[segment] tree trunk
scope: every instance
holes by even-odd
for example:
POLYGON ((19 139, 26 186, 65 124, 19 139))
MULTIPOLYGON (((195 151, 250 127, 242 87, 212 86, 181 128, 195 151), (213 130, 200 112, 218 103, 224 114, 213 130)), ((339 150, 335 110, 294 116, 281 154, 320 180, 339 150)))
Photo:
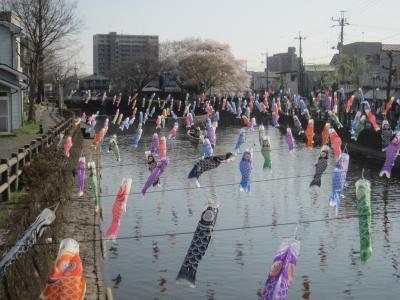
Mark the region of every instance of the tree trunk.
POLYGON ((37 75, 37 61, 35 60, 31 62, 29 84, 29 95, 28 93, 29 100, 29 104, 28 121, 34 121, 34 108, 36 91, 37 75))
POLYGON ((37 76, 38 74, 37 81, 37 101, 40 102, 44 101, 44 74, 43 61, 44 59, 43 54, 39 54, 38 61, 38 69, 37 76))
POLYGON ((35 104, 34 97, 34 87, 31 87, 29 91, 29 108, 28 117, 28 121, 33 121, 34 119, 34 102, 35 104))

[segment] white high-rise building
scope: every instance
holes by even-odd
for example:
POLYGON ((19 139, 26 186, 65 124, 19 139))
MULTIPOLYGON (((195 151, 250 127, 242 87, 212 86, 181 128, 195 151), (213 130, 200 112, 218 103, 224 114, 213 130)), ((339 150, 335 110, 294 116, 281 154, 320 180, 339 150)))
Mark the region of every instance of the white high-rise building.
POLYGON ((142 35, 120 35, 115 32, 111 32, 108 34, 97 34, 93 36, 93 74, 109 76, 114 67, 117 67, 122 64, 132 62, 137 55, 144 52, 149 52, 154 53, 155 60, 158 60, 159 47, 158 40, 158 36, 142 35))

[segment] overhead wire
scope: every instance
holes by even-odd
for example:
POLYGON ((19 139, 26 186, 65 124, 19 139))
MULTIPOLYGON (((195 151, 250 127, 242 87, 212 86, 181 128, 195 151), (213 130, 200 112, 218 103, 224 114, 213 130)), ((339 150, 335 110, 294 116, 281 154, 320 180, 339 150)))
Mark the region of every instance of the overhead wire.
MULTIPOLYGON (((191 187, 175 188, 160 190, 155 190, 147 191, 146 194, 164 193, 171 192, 183 191, 192 190, 200 190, 208 188, 218 188, 222 187, 239 185, 241 182, 231 182, 227 183, 212 185, 205 185, 198 187, 191 187)), ((300 178, 309 178, 314 176, 314 174, 308 174, 306 175, 301 175, 282 177, 263 179, 259 179, 250 181, 250 183, 255 183, 271 182, 276 181, 293 179, 300 178)), ((116 197, 119 194, 108 194, 104 195, 100 194, 100 198, 116 197)), ((142 195, 142 192, 132 192, 125 195, 142 195)), ((94 199, 96 196, 86 196, 83 198, 90 199, 94 199)), ((34 203, 39 203, 43 202, 45 203, 52 202, 54 201, 35 201, 34 203)), ((322 176, 333 174, 333 172, 325 172, 322 176)), ((70 199, 82 199, 77 197, 73 197, 70 199)), ((85 200, 76 200, 81 202, 90 201, 85 200)), ((12 203, 7 203, 10 205, 12 203)), ((16 205, 19 203, 15 203, 16 205)))
MULTIPOLYGON (((222 228, 216 228, 211 232, 223 232, 255 229, 272 227, 301 225, 304 224, 310 224, 324 222, 328 222, 340 220, 345 220, 363 217, 400 213, 400 210, 394 210, 392 211, 373 212, 370 214, 356 214, 349 216, 326 218, 315 219, 296 221, 292 221, 280 223, 274 223, 255 225, 242 226, 222 228)), ((187 235, 194 234, 196 231, 180 231, 182 232, 157 233, 153 234, 141 235, 121 236, 110 240, 114 241, 121 240, 142 239, 161 237, 167 237, 187 235)), ((85 239, 77 240, 78 243, 96 242, 100 242, 109 239, 98 238, 100 239, 85 239)), ((60 243, 51 241, 52 242, 38 243, 31 245, 33 246, 40 246, 57 245, 60 243)), ((6 248, 24 246, 26 245, 22 244, 16 244, 6 244, 0 245, 0 248, 6 248)))

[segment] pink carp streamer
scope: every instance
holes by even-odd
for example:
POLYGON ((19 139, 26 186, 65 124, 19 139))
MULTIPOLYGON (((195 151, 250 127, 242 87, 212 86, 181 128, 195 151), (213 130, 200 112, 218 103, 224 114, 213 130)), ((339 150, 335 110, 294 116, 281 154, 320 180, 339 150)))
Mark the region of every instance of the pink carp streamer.
POLYGON ((123 215, 126 211, 126 207, 128 199, 128 196, 130 192, 132 183, 132 178, 123 178, 122 183, 120 187, 114 203, 112 208, 112 212, 113 216, 111 225, 106 232, 105 237, 107 239, 116 239, 120 228, 120 223, 123 215))
POLYGON ((164 135, 160 140, 159 143, 158 150, 159 156, 161 160, 165 160, 166 158, 167 148, 166 139, 164 135))
POLYGON ((64 153, 66 157, 69 157, 70 155, 70 151, 73 145, 72 138, 71 136, 68 136, 65 141, 64 146, 64 153))
POLYGON ((177 134, 178 126, 179 128, 178 122, 175 122, 173 127, 170 131, 168 135, 168 139, 175 139, 177 134))

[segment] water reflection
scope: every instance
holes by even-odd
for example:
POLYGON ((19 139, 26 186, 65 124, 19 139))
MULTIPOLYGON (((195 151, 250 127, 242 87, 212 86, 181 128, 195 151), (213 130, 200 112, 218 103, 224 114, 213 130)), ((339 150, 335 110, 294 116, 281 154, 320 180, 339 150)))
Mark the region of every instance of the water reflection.
POLYGON ((311 298, 311 283, 308 276, 304 275, 303 277, 302 275, 302 284, 303 286, 302 291, 303 291, 302 298, 306 300, 310 300, 311 298))
POLYGON ((178 216, 176 210, 174 206, 173 205, 171 209, 172 217, 171 219, 173 223, 176 227, 178 224, 178 216))
POLYGON ((320 244, 318 250, 319 250, 318 254, 320 258, 320 269, 323 271, 325 271, 325 267, 327 266, 327 254, 325 250, 325 246, 323 242, 324 241, 320 241, 320 244))
POLYGON ((114 282, 113 288, 118 288, 119 284, 122 282, 122 278, 121 274, 118 274, 113 280, 112 278, 112 282, 114 282))
POLYGON ((134 231, 136 238, 137 241, 139 241, 141 236, 142 236, 142 225, 143 219, 142 212, 140 210, 136 210, 135 213, 135 222, 134 231))
POLYGON ((118 258, 118 247, 114 246, 110 246, 110 248, 108 250, 109 254, 109 258, 112 259, 118 258))
POLYGON ((207 292, 207 300, 214 300, 215 298, 216 293, 214 289, 208 289, 207 292))
POLYGON ((348 300, 352 299, 356 299, 352 296, 352 284, 348 284, 350 283, 346 284, 347 290, 346 288, 343 292, 344 296, 344 299, 347 299, 345 300, 350 299, 348 300))
POLYGON ((243 259, 244 253, 244 244, 240 242, 237 241, 235 244, 235 260, 237 264, 239 264, 243 269, 244 263, 243 259))
POLYGON ((160 250, 158 246, 157 242, 153 241, 152 244, 152 248, 153 256, 155 260, 153 260, 154 263, 157 259, 158 261, 160 250))
POLYGON ((244 208, 243 223, 243 227, 247 227, 250 226, 250 221, 249 206, 246 204, 244 208))
POLYGON ((207 285, 207 292, 206 294, 207 300, 215 300, 216 292, 215 287, 214 289, 215 283, 207 282, 206 287, 207 285))
POLYGON ((160 276, 159 280, 160 292, 163 293, 166 291, 167 291, 167 279, 164 277, 160 276))
POLYGON ((388 204, 388 198, 389 190, 387 186, 384 187, 382 198, 384 214, 383 215, 383 229, 385 241, 388 246, 389 243, 389 228, 390 222, 389 220, 387 208, 388 204))
POLYGON ((170 248, 174 249, 176 247, 177 241, 176 236, 175 234, 172 234, 168 235, 168 240, 170 244, 170 248))
MULTIPOLYGON (((378 170, 351 160, 345 196, 337 213, 341 220, 325 220, 335 217, 335 211, 329 207, 329 195, 331 191, 331 174, 324 175, 320 189, 313 191, 308 188, 310 178, 267 181, 254 184, 251 196, 239 193, 237 186, 221 186, 228 183, 241 181, 237 160, 211 171, 202 177, 202 186, 212 186, 207 188, 167 192, 171 188, 183 189, 187 187, 187 176, 196 158, 195 149, 185 140, 183 131, 169 148, 168 155, 172 161, 163 175, 160 193, 151 193, 144 200, 137 194, 129 198, 126 218, 121 223, 121 236, 138 236, 138 238, 121 240, 108 246, 109 253, 106 259, 106 272, 116 277, 107 279, 110 287, 118 286, 113 291, 115 299, 127 300, 136 299, 151 300, 156 299, 249 299, 259 297, 265 277, 265 262, 273 259, 280 239, 292 234, 294 228, 279 225, 283 223, 312 220, 323 220, 319 222, 303 223, 298 232, 303 246, 295 272, 304 276, 295 276, 288 299, 318 299, 326 295, 331 299, 396 299, 400 293, 399 249, 400 239, 400 220, 396 211, 400 210, 400 184, 398 178, 392 178, 389 186, 385 187, 384 182, 377 175, 378 170), (172 233, 192 231, 199 215, 208 199, 215 199, 222 204, 215 229, 229 228, 265 224, 274 225, 265 229, 252 229, 229 231, 214 231, 211 245, 203 259, 196 289, 189 289, 175 284, 175 278, 193 235, 176 235, 172 233), (374 246, 374 256, 365 264, 360 263, 359 238, 357 214, 354 185, 360 177, 362 166, 366 169, 364 174, 371 182, 371 206, 373 214, 371 229, 374 246), (169 235, 149 239, 141 236, 165 233, 169 235), (124 284, 117 279, 115 274, 124 274, 124 284), (383 288, 371 289, 371 285, 383 288)), ((254 156, 253 180, 259 180, 314 173, 313 165, 320 149, 306 150, 301 147, 302 143, 298 142, 299 147, 291 156, 285 150, 272 152, 274 174, 262 172, 263 156, 257 151, 254 156)), ((143 153, 149 147, 142 144, 135 150, 121 145, 123 163, 120 167, 105 169, 102 183, 104 194, 114 194, 118 188, 121 176, 131 176, 134 182, 133 194, 138 192, 149 175, 143 160, 143 153)), ((215 149, 218 154, 230 151, 236 142, 239 128, 226 129, 222 130, 218 138, 220 143, 215 149)), ((277 129, 266 127, 274 150, 287 145, 277 129)), ((104 223, 109 224, 112 217, 112 199, 104 197, 102 201, 104 208, 104 223)), ((105 154, 102 165, 115 165, 114 156, 105 154)), ((258 144, 258 134, 248 134, 248 147, 254 143, 258 144)), ((334 161, 330 158, 327 173, 334 167, 334 161)))

